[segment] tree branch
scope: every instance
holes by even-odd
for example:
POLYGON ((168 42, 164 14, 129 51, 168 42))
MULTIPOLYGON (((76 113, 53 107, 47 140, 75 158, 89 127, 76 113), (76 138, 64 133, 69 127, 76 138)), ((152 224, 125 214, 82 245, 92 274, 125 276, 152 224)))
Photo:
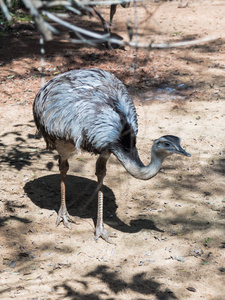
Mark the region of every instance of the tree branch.
POLYGON ((11 21, 12 20, 12 16, 10 14, 8 10, 8 8, 5 3, 4 0, 0 0, 0 4, 2 11, 5 16, 7 20, 7 21, 11 21))
MULTIPOLYGON (((28 9, 37 26, 38 29, 44 39, 48 41, 53 39, 53 34, 59 34, 60 32, 45 20, 42 18, 41 14, 51 20, 75 32, 79 39, 67 39, 72 42, 85 44, 86 43, 93 45, 104 42, 110 44, 116 44, 122 47, 127 46, 135 48, 156 49, 162 49, 180 47, 188 47, 213 41, 219 38, 214 36, 210 37, 206 37, 190 41, 186 41, 166 43, 162 43, 158 44, 153 42, 148 43, 146 42, 142 43, 138 42, 137 35, 134 42, 130 37, 130 41, 125 41, 110 37, 110 34, 99 34, 72 24, 60 18, 53 13, 46 10, 50 7, 62 6, 76 14, 80 15, 84 14, 84 11, 91 11, 91 7, 97 5, 106 5, 119 4, 131 2, 141 2, 144 0, 101 0, 97 1, 85 0, 55 0, 51 1, 37 0, 22 0, 24 4, 28 9)), ((0 0, 0 6, 7 20, 13 20, 9 12, 7 5, 4 0, 0 0)), ((135 23, 135 32, 137 32, 137 23, 135 23)), ((10 0, 6 3, 10 4, 10 0)))

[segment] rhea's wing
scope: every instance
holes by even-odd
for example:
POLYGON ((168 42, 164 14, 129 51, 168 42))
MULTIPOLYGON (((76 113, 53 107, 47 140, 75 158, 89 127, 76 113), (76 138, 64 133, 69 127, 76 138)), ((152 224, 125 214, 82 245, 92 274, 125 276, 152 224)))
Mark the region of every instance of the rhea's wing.
POLYGON ((39 92, 34 103, 34 115, 37 126, 42 132, 46 138, 64 139, 72 141, 78 149, 81 147, 87 150, 100 152, 111 144, 119 141, 123 135, 124 129, 130 128, 134 136, 136 136, 137 130, 137 125, 136 112, 132 101, 124 85, 112 74, 108 72, 100 70, 93 69, 91 70, 77 70, 65 73, 56 77, 48 82, 39 92))

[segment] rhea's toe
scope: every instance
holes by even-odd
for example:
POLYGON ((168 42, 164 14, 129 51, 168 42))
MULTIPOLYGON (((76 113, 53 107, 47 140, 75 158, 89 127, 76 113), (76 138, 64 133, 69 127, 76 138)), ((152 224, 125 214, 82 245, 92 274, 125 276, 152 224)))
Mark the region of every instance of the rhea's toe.
POLYGON ((104 229, 104 227, 100 228, 101 227, 96 227, 95 236, 96 243, 98 241, 99 237, 100 237, 106 241, 107 242, 111 244, 115 244, 111 239, 110 237, 114 236, 115 238, 115 235, 108 234, 107 230, 104 229))
POLYGON ((58 226, 62 220, 62 223, 63 221, 64 226, 70 229, 72 228, 71 224, 69 223, 73 222, 72 223, 74 222, 68 213, 67 210, 63 209, 60 209, 58 215, 56 222, 56 226, 58 226))

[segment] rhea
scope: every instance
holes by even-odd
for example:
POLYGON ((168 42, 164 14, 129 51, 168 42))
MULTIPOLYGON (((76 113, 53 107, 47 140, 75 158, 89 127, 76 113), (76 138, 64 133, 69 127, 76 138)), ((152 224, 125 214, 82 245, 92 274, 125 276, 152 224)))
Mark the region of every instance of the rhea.
POLYGON ((100 237, 109 242, 109 238, 103 224, 103 194, 102 190, 104 177, 106 176, 106 164, 111 154, 114 154, 130 175, 138 179, 146 180, 150 179, 158 173, 165 158, 174 153, 183 155, 190 156, 180 145, 180 139, 172 135, 165 135, 154 141, 151 151, 151 161, 146 167, 140 159, 136 145, 136 140, 138 129, 137 116, 134 104, 124 84, 116 77, 112 73, 98 69, 83 69, 70 71, 59 75, 52 79, 43 87, 39 91, 34 101, 33 109, 34 119, 37 127, 44 137, 48 149, 56 149, 59 154, 59 167, 61 178, 61 205, 58 214, 56 225, 63 221, 64 225, 69 228, 71 219, 66 207, 65 186, 67 172, 69 168, 68 159, 73 152, 83 150, 99 155, 96 164, 96 173, 98 184, 98 206, 97 221, 95 231, 95 236, 96 240, 100 237))

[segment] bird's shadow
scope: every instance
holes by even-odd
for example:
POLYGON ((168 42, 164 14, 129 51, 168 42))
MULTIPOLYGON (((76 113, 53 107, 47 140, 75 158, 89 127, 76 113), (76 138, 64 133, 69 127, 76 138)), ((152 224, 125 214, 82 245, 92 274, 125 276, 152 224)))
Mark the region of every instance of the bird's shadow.
MULTIPOLYGON (((92 218, 96 225, 97 207, 97 182, 83 177, 67 175, 66 181, 66 198, 67 208, 70 215, 82 218, 92 218)), ((49 175, 35 179, 26 183, 24 189, 26 193, 33 203, 41 208, 58 211, 60 206, 60 175, 49 175)), ((103 186, 104 202, 104 222, 111 227, 122 232, 133 233, 138 232, 143 229, 159 231, 163 231, 156 227, 153 221, 149 220, 138 219, 132 220, 128 225, 118 218, 116 214, 117 206, 115 196, 112 190, 106 186, 103 186)))

